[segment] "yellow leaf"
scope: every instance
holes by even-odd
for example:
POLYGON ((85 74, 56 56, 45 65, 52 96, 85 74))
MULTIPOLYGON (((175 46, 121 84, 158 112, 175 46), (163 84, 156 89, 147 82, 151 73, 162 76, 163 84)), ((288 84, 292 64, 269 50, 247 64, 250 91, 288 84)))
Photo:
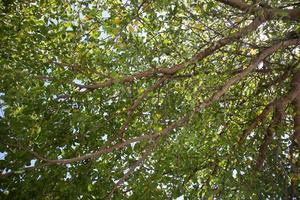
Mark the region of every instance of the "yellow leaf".
POLYGON ((122 47, 123 49, 125 45, 124 44, 124 43, 117 43, 117 45, 116 46, 121 49, 122 47))
POLYGON ((140 88, 138 91, 140 95, 141 94, 144 92, 144 88, 140 88))
POLYGON ((69 32, 67 33, 68 37, 73 38, 75 37, 75 33, 71 32, 69 32))
POLYGON ((156 126, 155 125, 154 130, 156 133, 157 133, 162 131, 162 127, 156 126))
POLYGON ((34 134, 39 134, 41 131, 41 127, 40 126, 36 124, 37 125, 34 125, 31 129, 31 133, 34 134))
POLYGON ((118 25, 122 22, 120 18, 119 17, 115 17, 113 21, 114 24, 118 25))
POLYGON ((237 17, 235 20, 236 23, 238 23, 242 21, 244 19, 240 17, 237 17))
POLYGON ((119 30, 120 29, 116 28, 112 30, 113 35, 118 35, 119 34, 119 30))
POLYGON ((202 24, 198 23, 195 25, 195 27, 196 29, 201 30, 205 30, 205 28, 202 24))
POLYGON ((156 118, 159 119, 161 118, 161 115, 160 114, 156 114, 156 118))
POLYGON ((255 49, 250 49, 250 53, 251 55, 255 55, 257 52, 257 50, 255 49))
POLYGON ((84 21, 87 21, 91 19, 91 16, 88 16, 88 15, 84 17, 84 21))
POLYGON ((23 107, 17 107, 13 113, 12 112, 12 116, 14 116, 14 117, 21 113, 23 109, 23 107))
POLYGON ((247 50, 246 48, 241 48, 241 52, 244 54, 246 54, 247 50))
POLYGON ((127 28, 130 33, 134 32, 134 29, 132 25, 128 25, 127 28))
POLYGON ((89 184, 87 190, 88 188, 88 190, 90 193, 93 189, 93 185, 91 184, 89 184))
POLYGON ((140 21, 136 20, 133 22, 135 26, 139 26, 139 22, 140 21))

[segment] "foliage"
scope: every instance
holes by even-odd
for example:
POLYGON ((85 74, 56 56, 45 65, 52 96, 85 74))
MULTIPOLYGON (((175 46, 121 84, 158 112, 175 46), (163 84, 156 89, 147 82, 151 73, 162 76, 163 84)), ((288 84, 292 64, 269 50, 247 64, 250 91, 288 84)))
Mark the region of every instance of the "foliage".
POLYGON ((1 102, 0 135, 1 169, 0 194, 2 199, 173 199, 180 197, 187 199, 288 199, 300 197, 300 89, 299 54, 300 15, 299 4, 291 0, 246 1, 240 0, 142 0, 102 1, 80 0, 56 1, 52 0, 27 1, 1 0, 0 5, 0 95, 1 102))

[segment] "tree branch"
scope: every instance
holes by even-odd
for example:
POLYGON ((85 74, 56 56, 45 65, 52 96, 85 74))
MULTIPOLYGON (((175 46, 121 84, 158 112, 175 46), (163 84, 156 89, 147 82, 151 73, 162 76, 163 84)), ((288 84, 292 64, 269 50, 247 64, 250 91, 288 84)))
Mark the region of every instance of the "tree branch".
POLYGON ((295 99, 293 102, 295 112, 294 119, 294 131, 293 138, 296 144, 298 145, 296 145, 300 150, 300 93, 295 99))
POLYGON ((122 84, 127 83, 134 82, 143 78, 151 77, 158 74, 168 75, 172 75, 192 64, 193 64, 207 57, 217 50, 226 45, 232 43, 237 40, 241 38, 255 30, 265 21, 260 18, 256 18, 247 26, 234 33, 227 38, 223 38, 215 42, 213 42, 210 46, 194 55, 191 59, 182 63, 173 66, 168 68, 160 67, 162 68, 155 68, 151 69, 128 76, 123 77, 117 80, 117 79, 112 78, 104 82, 87 85, 75 84, 81 89, 85 88, 90 90, 108 87, 112 86, 114 84, 118 83, 122 84))
POLYGON ((273 44, 271 47, 267 48, 260 53, 259 54, 252 62, 248 67, 238 74, 234 76, 227 81, 225 83, 221 88, 221 89, 216 92, 209 98, 195 107, 197 112, 204 108, 208 106, 213 102, 219 99, 229 88, 232 85, 246 76, 260 64, 265 58, 273 53, 279 49, 287 47, 293 45, 299 45, 300 43, 300 39, 292 39, 273 44))
POLYGON ((273 109, 275 104, 276 104, 276 101, 272 101, 274 102, 269 103, 264 109, 261 114, 256 117, 252 122, 243 132, 243 133, 239 139, 238 144, 238 146, 240 146, 248 135, 249 135, 256 126, 264 120, 273 109))
POLYGON ((159 140, 159 136, 158 138, 152 142, 152 143, 148 145, 141 157, 131 166, 130 166, 128 170, 124 175, 123 177, 119 179, 111 191, 108 196, 108 199, 112 199, 114 193, 127 179, 136 169, 138 167, 149 157, 155 147, 155 146, 159 140))
POLYGON ((255 170, 259 171, 261 168, 266 158, 267 154, 267 149, 272 140, 275 128, 278 127, 279 124, 282 119, 283 115, 283 107, 279 104, 278 103, 273 114, 273 118, 271 123, 267 129, 264 137, 263 142, 260 147, 259 152, 258 158, 257 158, 255 166, 255 170))
POLYGON ((244 140, 259 123, 263 121, 274 108, 278 106, 282 107, 284 110, 288 103, 289 103, 295 99, 300 93, 300 72, 297 72, 294 76, 291 84, 292 86, 292 90, 291 88, 290 92, 278 99, 273 101, 267 105, 261 114, 257 116, 249 126, 244 130, 242 135, 239 140, 238 145, 240 146, 244 140))
POLYGON ((168 78, 169 77, 165 76, 155 82, 154 84, 144 91, 142 95, 134 101, 133 105, 127 110, 127 118, 126 120, 120 129, 118 135, 120 135, 123 139, 124 135, 124 134, 132 118, 134 112, 137 108, 142 102, 149 94, 150 93, 158 88, 164 81, 168 79, 168 78))
POLYGON ((215 0, 220 2, 222 3, 230 6, 234 8, 236 8, 243 11, 246 11, 252 6, 248 4, 242 0, 215 0))
POLYGON ((300 21, 300 9, 285 9, 273 8, 269 8, 255 7, 255 5, 250 5, 245 2, 242 0, 215 0, 227 5, 228 5, 234 8, 238 9, 242 11, 248 12, 253 15, 258 14, 256 13, 261 12, 263 16, 264 16, 266 20, 280 19, 287 20, 296 21, 300 21))

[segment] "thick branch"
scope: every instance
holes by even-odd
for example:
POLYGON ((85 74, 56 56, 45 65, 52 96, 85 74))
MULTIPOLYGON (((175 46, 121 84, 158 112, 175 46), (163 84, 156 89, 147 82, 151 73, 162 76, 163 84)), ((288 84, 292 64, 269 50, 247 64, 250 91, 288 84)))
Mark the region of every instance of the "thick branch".
POLYGON ((251 14, 257 14, 259 11, 264 16, 266 20, 279 19, 295 21, 300 21, 300 9, 285 9, 271 8, 267 8, 253 7, 256 5, 250 5, 245 2, 242 0, 216 0, 222 3, 230 6, 239 10, 247 12, 251 14))
POLYGON ((116 144, 109 147, 104 147, 100 149, 93 153, 86 154, 82 156, 77 157, 68 159, 51 159, 45 158, 41 156, 37 153, 33 151, 28 151, 32 154, 37 158, 48 163, 53 164, 68 164, 81 161, 83 160, 99 158, 98 157, 106 153, 109 153, 115 150, 123 148, 133 143, 138 142, 153 140, 154 140, 159 137, 164 136, 170 133, 172 130, 185 124, 189 117, 190 116, 186 115, 173 123, 164 129, 162 131, 155 134, 142 135, 134 138, 129 139, 121 143, 116 144))
MULTIPOLYGON (((294 102, 293 102, 295 110, 294 123, 294 137, 293 135, 296 145, 297 143, 299 150, 300 148, 300 94, 299 92, 296 96, 295 94, 294 102)), ((293 88, 300 90, 300 72, 298 72, 295 76, 293 83, 293 88)))
POLYGON ((260 170, 266 158, 267 154, 267 149, 272 140, 274 132, 274 131, 279 124, 282 118, 283 114, 283 108, 278 104, 275 108, 273 115, 272 123, 269 126, 266 131, 266 133, 264 137, 263 142, 260 147, 258 157, 256 161, 255 168, 256 170, 260 170))
POLYGON ((234 76, 227 81, 226 82, 216 93, 206 100, 198 105, 197 104, 196 111, 198 111, 208 106, 213 102, 217 100, 228 90, 230 86, 237 82, 246 76, 253 70, 258 66, 258 64, 262 62, 265 58, 281 48, 284 48, 288 46, 295 45, 299 45, 300 43, 300 39, 290 39, 292 40, 288 40, 281 42, 273 44, 271 47, 267 48, 260 53, 253 61, 249 66, 240 73, 234 76))
POLYGON ((51 164, 68 164, 80 161, 89 159, 93 159, 97 158, 102 155, 106 153, 109 153, 115 150, 123 148, 135 142, 139 142, 147 140, 151 140, 153 138, 158 135, 141 135, 141 136, 129 139, 121 143, 116 144, 109 147, 104 147, 100 149, 93 153, 91 153, 81 156, 73 158, 67 159, 56 159, 58 160, 52 159, 48 159, 41 156, 35 152, 34 151, 30 151, 35 157, 41 160, 51 164))
POLYGON ((300 93, 295 99, 293 102, 295 112, 294 121, 294 130, 293 139, 295 140, 295 144, 296 143, 298 148, 300 149, 300 93))
POLYGON ((234 8, 236 8, 243 11, 246 11, 252 6, 248 4, 242 0, 216 0, 222 3, 230 6, 234 8))
POLYGON ((238 144, 241 145, 244 140, 259 123, 263 121, 274 108, 274 107, 279 106, 283 108, 284 110, 288 103, 289 103, 295 99, 300 93, 300 72, 297 72, 294 76, 291 84, 292 86, 291 90, 285 95, 280 98, 273 101, 267 105, 261 114, 256 117, 248 127, 244 130, 242 135, 239 140, 238 144))
POLYGON ((18 170, 19 171, 21 171, 21 173, 20 172, 12 171, 5 173, 1 174, 3 173, 0 174, 0 179, 2 178, 6 178, 12 176, 12 175, 16 175, 28 172, 31 171, 32 171, 45 167, 50 165, 47 163, 46 163, 42 165, 37 165, 28 167, 24 167, 18 170))
POLYGON ((276 104, 276 101, 274 101, 272 102, 265 107, 265 108, 260 115, 257 116, 248 127, 244 130, 242 135, 239 140, 238 145, 240 146, 245 139, 252 131, 256 126, 264 120, 273 109, 275 104, 276 104))
POLYGON ((118 79, 118 80, 112 78, 104 82, 87 85, 76 84, 77 87, 82 88, 91 89, 95 89, 109 87, 117 83, 126 83, 133 82, 140 79, 154 76, 158 74, 172 75, 185 68, 189 65, 197 62, 207 57, 213 53, 217 50, 226 45, 232 43, 250 33, 258 28, 258 26, 265 21, 259 18, 257 18, 247 26, 234 33, 227 38, 223 38, 211 44, 210 46, 194 55, 191 59, 187 61, 173 66, 169 68, 157 68, 151 69, 118 79))

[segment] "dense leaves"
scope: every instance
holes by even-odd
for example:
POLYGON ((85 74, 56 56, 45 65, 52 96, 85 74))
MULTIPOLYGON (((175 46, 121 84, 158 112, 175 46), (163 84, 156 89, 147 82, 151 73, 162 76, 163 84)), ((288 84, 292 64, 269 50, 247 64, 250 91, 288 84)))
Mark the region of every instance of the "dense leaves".
POLYGON ((0 5, 0 153, 0 199, 206 199, 300 199, 300 67, 299 63, 300 25, 300 9, 297 1, 267 0, 258 1, 228 0, 160 0, 156 1, 148 0, 97 1, 81 0, 56 1, 52 0, 28 1, 1 0, 0 5))

